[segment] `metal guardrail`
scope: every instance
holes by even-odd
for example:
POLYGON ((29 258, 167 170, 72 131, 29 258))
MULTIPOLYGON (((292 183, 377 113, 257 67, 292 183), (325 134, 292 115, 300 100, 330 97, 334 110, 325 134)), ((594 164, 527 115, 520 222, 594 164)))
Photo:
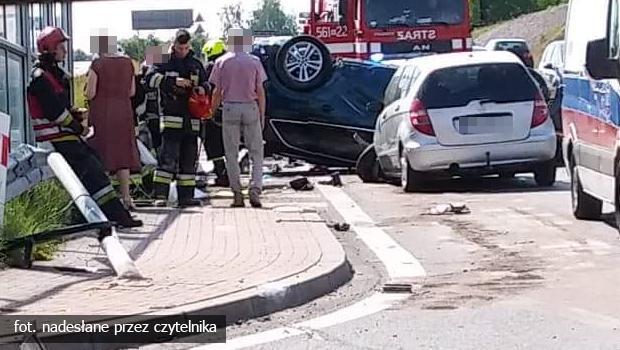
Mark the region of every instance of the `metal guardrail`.
POLYGON ((52 151, 34 147, 30 145, 22 144, 15 149, 9 156, 9 163, 7 171, 6 192, 5 203, 28 191, 41 182, 57 177, 72 198, 74 202, 88 223, 83 225, 74 226, 38 233, 15 239, 9 241, 7 245, 14 253, 23 247, 23 254, 22 267, 30 267, 32 250, 34 244, 59 238, 72 239, 90 235, 98 239, 107 255, 109 261, 117 275, 124 278, 143 278, 135 264, 120 242, 114 228, 84 187, 65 159, 58 153, 52 151), (91 231, 96 231, 94 236, 91 231))

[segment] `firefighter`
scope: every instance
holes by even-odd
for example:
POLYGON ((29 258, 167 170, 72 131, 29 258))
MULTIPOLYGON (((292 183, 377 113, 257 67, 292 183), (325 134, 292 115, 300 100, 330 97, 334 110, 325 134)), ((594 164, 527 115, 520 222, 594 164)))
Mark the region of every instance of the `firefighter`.
POLYGON ((160 121, 161 111, 161 104, 160 93, 158 89, 150 87, 146 82, 146 77, 150 67, 145 62, 141 68, 141 85, 144 87, 146 95, 146 100, 145 111, 140 116, 140 121, 144 123, 149 135, 148 140, 143 141, 151 150, 154 154, 158 155, 161 145, 161 125, 160 121))
POLYGON ((201 201, 194 199, 194 191, 196 184, 196 167, 198 152, 198 142, 197 138, 200 130, 200 118, 190 115, 189 97, 194 93, 204 95, 208 93, 210 89, 204 68, 201 62, 194 57, 194 53, 191 49, 191 37, 188 31, 180 30, 175 34, 175 39, 168 62, 154 65, 152 70, 147 77, 150 87, 159 89, 163 103, 162 123, 163 127, 159 164, 153 179, 155 191, 155 195, 159 200, 157 205, 163 205, 168 197, 170 185, 175 178, 177 182, 178 203, 180 207, 201 206, 201 201))
MULTIPOLYGON (((205 151, 209 160, 213 161, 216 177, 215 186, 222 187, 229 187, 229 182, 226 170, 225 159, 223 146, 222 131, 222 111, 220 107, 211 119, 204 121, 201 126, 201 136, 203 140, 205 151)), ((226 45, 223 40, 209 40, 204 46, 202 50, 206 63, 206 75, 209 76, 216 60, 227 52, 226 45)))
POLYGON ((83 124, 83 113, 70 105, 70 84, 69 75, 57 64, 65 60, 67 53, 66 43, 70 38, 61 28, 53 27, 47 27, 39 35, 37 39, 38 59, 31 74, 32 80, 27 89, 28 103, 37 142, 50 142, 53 148, 62 155, 74 171, 93 198, 98 204, 108 219, 123 227, 137 227, 142 226, 142 221, 134 220, 119 199, 106 174, 103 165, 93 149, 88 146, 82 137, 88 135, 88 129, 83 124))

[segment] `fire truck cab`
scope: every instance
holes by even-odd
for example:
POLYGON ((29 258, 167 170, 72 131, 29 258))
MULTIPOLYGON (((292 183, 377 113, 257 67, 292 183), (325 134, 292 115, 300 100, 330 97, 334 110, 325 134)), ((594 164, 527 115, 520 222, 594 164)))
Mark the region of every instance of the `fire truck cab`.
POLYGON ((303 32, 320 40, 325 44, 332 56, 365 59, 377 58, 384 59, 396 59, 409 58, 424 54, 463 51, 472 50, 471 27, 468 0, 310 0, 311 4, 310 18, 303 32))

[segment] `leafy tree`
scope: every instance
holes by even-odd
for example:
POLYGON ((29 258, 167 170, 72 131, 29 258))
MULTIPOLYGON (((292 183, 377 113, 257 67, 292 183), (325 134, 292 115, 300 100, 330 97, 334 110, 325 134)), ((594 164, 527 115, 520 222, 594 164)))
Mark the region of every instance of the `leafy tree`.
POLYGON ((78 49, 74 51, 73 56, 73 60, 76 61, 86 61, 90 60, 90 56, 87 53, 80 49, 78 49))
POLYGON ((222 23, 223 35, 222 37, 225 37, 229 29, 235 27, 243 27, 243 22, 242 18, 243 14, 241 3, 236 3, 234 4, 230 4, 222 8, 218 14, 222 23))
POLYGON ((196 57, 200 59, 202 55, 202 49, 204 45, 208 40, 208 35, 206 35, 202 33, 195 33, 192 38, 192 43, 191 41, 192 49, 196 57))
POLYGON ((273 32, 277 35, 295 35, 297 32, 296 20, 294 16, 285 14, 281 6, 280 0, 262 0, 260 7, 253 12, 253 16, 249 23, 252 30, 256 32, 263 31, 273 32))
POLYGON ((128 39, 120 40, 119 44, 126 54, 133 59, 138 61, 142 61, 145 56, 146 47, 151 46, 158 46, 163 44, 163 41, 162 41, 151 34, 145 39, 141 38, 136 35, 128 39))

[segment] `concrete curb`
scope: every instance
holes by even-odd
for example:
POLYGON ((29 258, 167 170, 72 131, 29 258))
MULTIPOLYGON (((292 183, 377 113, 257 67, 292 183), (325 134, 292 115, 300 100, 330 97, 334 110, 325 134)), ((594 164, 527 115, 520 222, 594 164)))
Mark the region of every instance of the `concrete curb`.
MULTIPOLYGON (((142 321, 146 319, 151 322, 166 318, 170 315, 178 315, 182 318, 194 315, 226 315, 226 324, 230 325, 240 321, 261 317, 286 309, 302 305, 312 300, 327 294, 347 283, 353 276, 352 268, 342 247, 328 228, 324 227, 331 237, 331 241, 326 240, 320 243, 331 254, 325 254, 318 264, 301 273, 313 273, 310 277, 301 281, 299 274, 287 277, 269 284, 268 288, 252 288, 222 296, 212 300, 208 300, 181 307, 173 308, 140 315, 142 321)), ((87 349, 106 350, 126 349, 138 346, 137 344, 124 344, 96 343, 96 339, 90 344, 47 343, 42 339, 46 350, 83 350, 87 349)), ((19 349, 19 344, 0 344, 0 350, 19 349)), ((131 315, 116 320, 129 323, 133 322, 131 315)), ((160 340, 153 338, 154 343, 160 340)), ((139 344, 145 346, 149 344, 139 344)))

